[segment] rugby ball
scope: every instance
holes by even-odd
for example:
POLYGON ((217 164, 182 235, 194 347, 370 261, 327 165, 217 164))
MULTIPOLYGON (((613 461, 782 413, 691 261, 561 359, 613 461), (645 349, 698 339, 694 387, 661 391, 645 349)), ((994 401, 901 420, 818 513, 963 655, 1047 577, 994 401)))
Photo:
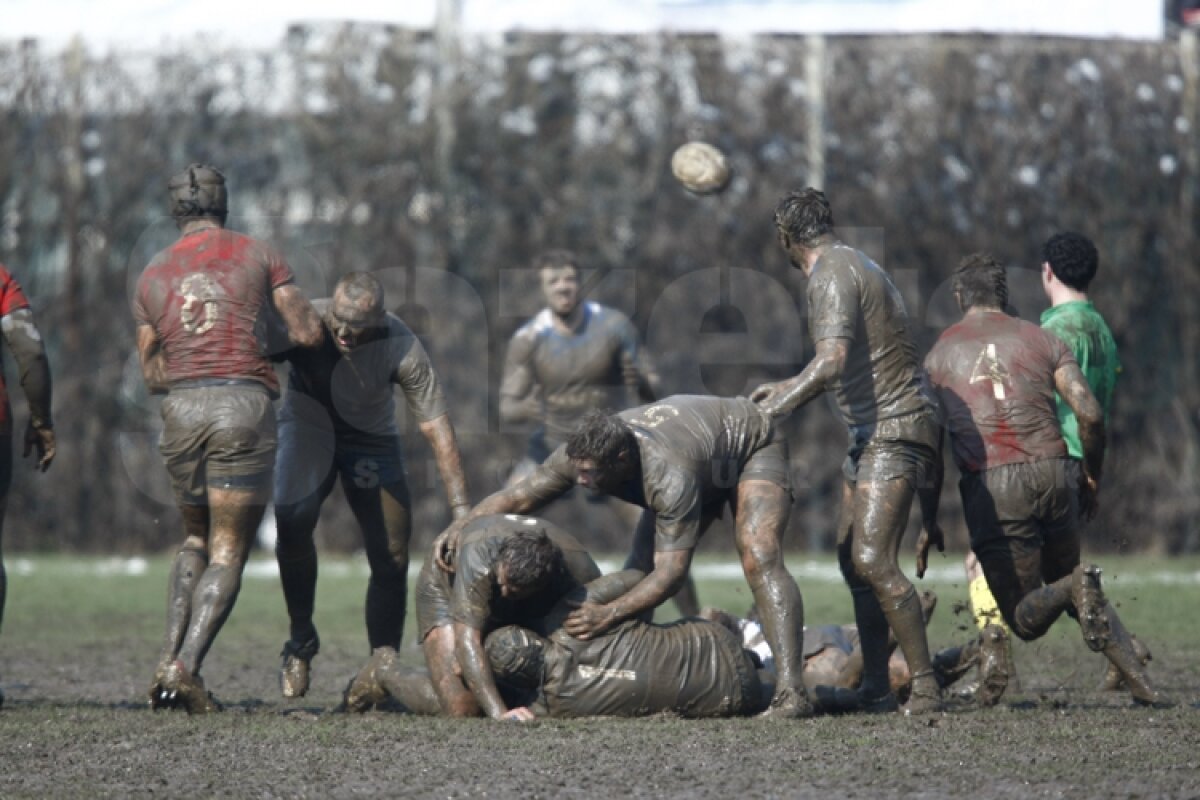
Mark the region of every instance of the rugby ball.
POLYGON ((729 181, 731 173, 724 154, 713 145, 699 141, 690 141, 678 147, 674 152, 671 159, 671 169, 674 176, 688 191, 700 195, 716 193, 725 188, 729 181))

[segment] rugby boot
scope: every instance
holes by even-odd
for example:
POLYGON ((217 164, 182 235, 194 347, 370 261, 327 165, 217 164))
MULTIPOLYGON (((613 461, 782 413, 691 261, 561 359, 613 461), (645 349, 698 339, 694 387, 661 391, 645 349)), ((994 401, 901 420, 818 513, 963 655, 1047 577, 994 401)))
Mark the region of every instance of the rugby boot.
POLYGON ((152 710, 167 709, 173 709, 179 707, 176 693, 165 684, 167 671, 172 662, 164 661, 157 665, 151 686, 148 692, 149 698, 149 705, 152 710))
POLYGON ((866 698, 861 690, 830 686, 817 686, 814 691, 817 709, 822 713, 835 714, 860 712, 865 713, 889 713, 898 711, 900 706, 895 693, 889 692, 877 697, 866 698))
POLYGON ((397 656, 396 650, 388 645, 375 649, 366 663, 348 685, 344 693, 343 706, 345 711, 359 713, 368 711, 387 700, 389 694, 379 680, 377 672, 391 668, 397 656))
POLYGON ((319 652, 320 642, 316 633, 308 641, 300 642, 290 639, 285 643, 281 652, 280 686, 283 697, 291 699, 305 696, 310 686, 310 667, 312 658, 319 652))
POLYGON ((181 661, 176 660, 167 665, 162 674, 160 685, 173 707, 182 707, 190 715, 220 711, 221 707, 206 689, 201 677, 188 672, 181 661))
POLYGON ((980 680, 975 697, 980 706, 989 707, 998 703, 1008 685, 1009 677, 1009 639, 1005 630, 998 625, 987 625, 980 634, 979 664, 980 680))
MULTIPOLYGON (((1106 671, 1098 690, 1107 692, 1124 690, 1126 687, 1123 675, 1111 661, 1107 666, 1106 671)), ((1140 663, 1145 667, 1152 658, 1152 653, 1144 643, 1134 635, 1130 634, 1130 638, 1140 663)))
POLYGON ((1145 706, 1160 707, 1168 707, 1173 704, 1161 695, 1150 681, 1144 662, 1140 658, 1132 638, 1110 606, 1107 610, 1109 635, 1108 642, 1103 652, 1110 662, 1120 673, 1135 703, 1145 706))
POLYGON ((1110 639, 1109 614, 1105 612, 1107 604, 1101 585, 1101 569, 1094 565, 1080 565, 1075 569, 1071 586, 1071 597, 1075 608, 1077 620, 1088 648, 1098 653, 1104 651, 1110 639))
POLYGON ((799 688, 785 687, 777 687, 777 689, 767 709, 759 714, 759 718, 786 719, 802 719, 814 716, 815 710, 803 687, 799 688))
POLYGON ((912 677, 912 688, 908 700, 901 709, 906 716, 914 716, 938 713, 944 711, 944 705, 941 688, 938 684, 934 670, 930 669, 924 672, 915 673, 912 677))

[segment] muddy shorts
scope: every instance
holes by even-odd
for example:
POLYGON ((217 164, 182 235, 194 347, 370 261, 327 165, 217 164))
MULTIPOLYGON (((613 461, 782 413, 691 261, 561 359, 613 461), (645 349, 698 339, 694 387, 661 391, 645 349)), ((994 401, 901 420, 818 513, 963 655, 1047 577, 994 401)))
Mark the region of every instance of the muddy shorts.
POLYGON ((206 505, 208 488, 229 489, 258 489, 270 486, 275 459, 276 433, 274 409, 266 388, 255 381, 235 384, 172 389, 162 404, 163 429, 159 444, 177 501, 181 504, 206 505))
POLYGON ((346 484, 365 490, 388 486, 390 491, 398 487, 406 498, 404 504, 407 508, 407 484, 400 436, 357 434, 336 434, 330 426, 318 426, 292 418, 283 417, 279 425, 278 465, 276 470, 274 501, 278 506, 297 503, 316 493, 335 471, 346 484))
POLYGON ((979 473, 965 473, 959 483, 972 547, 1003 610, 1032 589, 1070 573, 1079 562, 1078 505, 1079 462, 1065 458, 997 466, 979 473))
POLYGON ((422 642, 436 628, 454 623, 451 614, 451 595, 452 591, 451 576, 439 568, 434 561, 431 552, 426 558, 419 573, 414 592, 416 610, 418 642, 422 642))
POLYGON ((883 481, 904 478, 916 489, 926 487, 931 479, 933 465, 938 456, 941 430, 932 411, 922 411, 879 421, 870 425, 852 426, 849 431, 849 450, 843 466, 844 477, 849 483, 883 481))

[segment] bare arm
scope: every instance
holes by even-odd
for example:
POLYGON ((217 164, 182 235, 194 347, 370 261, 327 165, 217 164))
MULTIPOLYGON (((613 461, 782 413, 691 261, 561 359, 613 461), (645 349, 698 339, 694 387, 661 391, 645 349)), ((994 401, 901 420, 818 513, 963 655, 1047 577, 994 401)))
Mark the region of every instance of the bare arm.
POLYGON ((272 301, 287 329, 289 341, 294 345, 304 347, 317 347, 323 339, 322 321, 311 304, 295 284, 287 283, 276 288, 272 293, 272 301))
POLYGON ((136 333, 138 354, 146 387, 151 394, 162 394, 167 392, 168 387, 164 355, 161 344, 153 327, 148 324, 139 324, 136 333))
POLYGON ((918 578, 923 577, 926 571, 930 546, 936 546, 939 552, 944 552, 944 535, 937 520, 941 493, 944 480, 944 463, 942 449, 944 437, 939 436, 938 448, 933 464, 928 486, 918 488, 917 493, 923 521, 923 527, 917 543, 916 571, 918 578))
POLYGON ((48 469, 56 454, 56 443, 51 412, 52 398, 52 379, 42 337, 36 327, 32 311, 28 308, 20 308, 0 318, 0 327, 11 352, 18 364, 21 385, 29 405, 30 417, 24 438, 24 456, 28 457, 33 451, 37 450, 37 461, 34 468, 44 471, 48 469))
POLYGON ((831 382, 839 378, 844 370, 849 348, 849 340, 841 338, 828 338, 817 341, 815 356, 798 376, 783 381, 761 385, 751 393, 750 398, 761 406, 762 410, 771 417, 781 417, 804 405, 827 390, 831 382))
POLYGON ((458 541, 462 531, 470 522, 481 517, 494 514, 529 514, 542 508, 551 500, 565 492, 570 486, 557 493, 541 491, 545 480, 542 469, 537 469, 524 479, 489 496, 458 518, 433 541, 434 560, 443 571, 453 572, 452 555, 458 546, 458 541))
POLYGON ((1080 368, 1074 363, 1070 363, 1056 370, 1054 377, 1057 392, 1076 415, 1083 454, 1084 484, 1081 488, 1081 510, 1085 517, 1090 519, 1096 512, 1096 496, 1101 475, 1106 446, 1106 433, 1102 408, 1092 392, 1080 368))
POLYGON ((455 621, 454 626, 456 650, 464 681, 471 690, 483 711, 493 719, 501 719, 508 711, 500 695, 484 648, 481 631, 455 621))
POLYGON ((502 423, 514 424, 540 420, 543 414, 541 392, 529 362, 533 342, 519 332, 509 344, 500 389, 499 413, 502 423))
POLYGON ((419 428, 431 446, 446 493, 448 503, 455 519, 465 516, 470 510, 469 498, 466 479, 462 467, 460 451, 458 447, 454 429, 447 413, 436 418, 420 423, 419 428))
POLYGON ((623 621, 660 605, 675 594, 687 576, 693 553, 691 549, 656 551, 654 555, 654 569, 628 591, 610 602, 604 604, 588 601, 568 617, 563 628, 574 637, 587 640, 623 621))

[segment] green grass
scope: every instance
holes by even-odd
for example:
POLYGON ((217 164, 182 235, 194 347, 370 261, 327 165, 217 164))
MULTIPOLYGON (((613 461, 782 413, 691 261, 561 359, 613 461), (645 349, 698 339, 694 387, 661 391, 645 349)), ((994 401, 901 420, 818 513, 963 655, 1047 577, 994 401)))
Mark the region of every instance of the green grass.
MULTIPOLYGON (((8 606, 0 639, 0 667, 6 650, 34 639, 44 648, 90 641, 102 646, 117 630, 128 646, 143 648, 151 658, 163 630, 168 558, 148 558, 140 571, 129 569, 130 561, 60 556, 10 557, 8 606)), ((1200 620, 1194 612, 1200 605, 1200 557, 1159 559, 1111 556, 1097 560, 1104 566, 1106 591, 1131 629, 1148 641, 1172 644, 1200 643, 1200 620)), ((363 608, 367 571, 365 559, 324 556, 318 587, 316 622, 322 636, 324 652, 366 653, 363 608)), ((227 649, 276 649, 286 637, 287 622, 281 590, 267 557, 253 558, 236 607, 214 650, 214 658, 227 649)), ((799 581, 808 624, 852 623, 850 595, 832 570, 832 556, 793 554, 788 560, 799 581)), ((933 565, 936 579, 916 582, 919 588, 933 588, 941 601, 930 630, 931 645, 935 648, 962 638, 968 617, 953 614, 953 605, 966 599, 965 582, 957 573, 958 556, 937 557, 933 565)), ((751 594, 730 560, 706 555, 696 561, 701 602, 741 614, 752 604, 751 594), (702 577, 725 565, 731 577, 702 577)), ((412 643, 413 606, 410 598, 406 642, 412 643)), ((1052 634, 1072 635, 1068 622, 1060 622, 1052 634)), ((661 620, 675 615, 670 604, 658 613, 661 620)), ((618 562, 614 556, 606 560, 606 567, 618 562)))

